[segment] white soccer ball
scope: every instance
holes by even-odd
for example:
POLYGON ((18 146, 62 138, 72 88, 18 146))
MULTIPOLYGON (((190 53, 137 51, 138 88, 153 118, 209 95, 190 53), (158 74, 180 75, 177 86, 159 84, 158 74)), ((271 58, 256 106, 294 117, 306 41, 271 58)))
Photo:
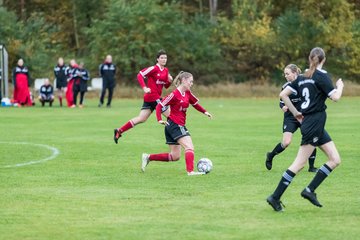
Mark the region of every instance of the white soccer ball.
POLYGON ((198 161, 197 166, 197 168, 199 172, 203 172, 208 173, 212 170, 213 166, 212 161, 210 159, 206 158, 202 158, 198 161))

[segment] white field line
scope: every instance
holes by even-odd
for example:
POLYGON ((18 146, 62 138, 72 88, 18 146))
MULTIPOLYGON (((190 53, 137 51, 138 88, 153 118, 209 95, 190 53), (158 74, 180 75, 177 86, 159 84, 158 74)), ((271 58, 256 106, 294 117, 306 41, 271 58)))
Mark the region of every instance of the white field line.
POLYGON ((30 145, 45 148, 51 151, 52 152, 51 155, 43 159, 38 160, 34 160, 27 162, 15 164, 12 165, 0 166, 0 168, 6 168, 21 167, 34 164, 45 163, 43 162, 49 161, 57 157, 60 153, 60 152, 57 148, 42 144, 38 144, 26 142, 4 142, 0 141, 0 144, 4 144, 23 145, 30 145))

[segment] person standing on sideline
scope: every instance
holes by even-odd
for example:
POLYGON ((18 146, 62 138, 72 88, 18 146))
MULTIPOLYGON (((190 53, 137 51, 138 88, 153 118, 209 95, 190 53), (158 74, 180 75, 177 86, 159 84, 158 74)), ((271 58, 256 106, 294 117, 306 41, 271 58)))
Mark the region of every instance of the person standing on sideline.
POLYGON ((142 170, 144 173, 146 167, 150 161, 160 161, 167 162, 179 160, 181 153, 181 147, 183 147, 185 151, 185 156, 186 170, 188 175, 195 175, 206 174, 203 172, 194 172, 194 146, 190 134, 185 126, 186 120, 186 113, 189 105, 192 105, 195 109, 209 117, 211 120, 212 115, 203 108, 199 103, 199 99, 196 98, 190 90, 193 84, 193 77, 191 73, 187 72, 180 72, 175 79, 174 82, 177 88, 156 106, 156 116, 159 123, 165 125, 165 133, 166 143, 169 145, 170 153, 149 154, 143 153, 142 158, 142 170), (165 106, 170 106, 171 110, 166 122, 162 121, 161 112, 165 106))
POLYGON ((54 91, 53 87, 50 83, 48 79, 46 79, 44 83, 40 88, 40 91, 39 100, 41 103, 42 107, 44 107, 45 103, 45 102, 49 102, 49 106, 52 107, 52 104, 54 100, 54 94, 53 96, 54 91))
MULTIPOLYGON (((282 142, 278 143, 272 151, 266 154, 266 158, 265 165, 268 170, 272 170, 272 162, 274 157, 284 151, 290 144, 292 140, 293 134, 301 125, 299 121, 294 117, 282 100, 280 100, 280 109, 284 112, 283 127, 283 137, 282 142)), ((301 72, 300 68, 299 68, 294 64, 290 64, 285 67, 284 72, 285 77, 287 81, 282 87, 282 90, 286 88, 290 83, 294 81, 301 72)), ((300 107, 301 101, 300 96, 293 93, 289 97, 292 103, 298 111, 301 111, 300 107)), ((316 156, 316 147, 315 149, 309 158, 309 167, 308 172, 316 172, 317 168, 314 167, 314 163, 316 156)))
POLYGON ((344 85, 341 79, 337 80, 335 89, 326 71, 322 69, 326 59, 325 54, 322 48, 317 47, 312 49, 309 55, 309 70, 304 73, 304 75, 300 75, 280 93, 280 97, 293 115, 302 123, 301 126, 302 139, 300 148, 294 161, 284 173, 275 191, 266 199, 275 211, 282 211, 282 204, 280 199, 283 194, 292 181, 296 174, 303 168, 314 149, 318 146, 326 155, 329 159, 324 165, 320 167, 316 174, 308 186, 301 192, 301 196, 309 201, 314 205, 322 208, 322 204, 318 200, 315 191, 319 186, 341 162, 340 156, 334 143, 325 129, 326 115, 326 107, 325 102, 328 97, 335 102, 341 99, 344 85), (292 103, 289 97, 293 92, 301 95, 301 112, 298 111, 292 103))
POLYGON ((71 59, 70 62, 70 66, 68 72, 68 77, 67 81, 66 94, 67 106, 69 107, 73 107, 74 103, 73 92, 74 79, 76 76, 77 71, 78 67, 77 63, 76 63, 75 59, 71 59))
POLYGON ((24 62, 22 58, 20 58, 17 63, 17 66, 13 69, 12 76, 12 80, 14 88, 14 92, 13 96, 14 102, 22 106, 26 105, 27 106, 32 106, 32 99, 31 101, 29 86, 30 88, 30 76, 28 68, 24 66, 24 62))
MULTIPOLYGON (((167 88, 171 85, 172 78, 168 70, 165 66, 167 62, 167 55, 164 50, 160 50, 156 57, 156 65, 141 70, 137 76, 137 79, 144 92, 144 101, 140 112, 138 116, 133 118, 127 122, 121 127, 114 130, 114 140, 117 145, 119 139, 123 133, 134 127, 138 124, 146 122, 146 121, 154 110, 159 102, 161 101, 162 90, 164 87, 167 88), (145 84, 145 79, 147 79, 147 84, 145 84)), ((169 116, 170 110, 167 108, 163 108, 162 111, 165 116, 169 116)))
POLYGON ((104 103, 104 98, 106 93, 106 89, 108 89, 108 96, 107 107, 110 108, 113 94, 114 87, 116 82, 115 81, 116 67, 112 62, 112 57, 111 55, 107 55, 104 63, 102 63, 99 67, 99 75, 102 77, 103 83, 100 99, 100 101, 98 105, 98 107, 102 107, 104 103))
POLYGON ((80 91, 80 102, 79 107, 82 108, 83 108, 83 102, 85 93, 87 90, 87 83, 90 78, 89 76, 89 72, 84 68, 84 64, 82 61, 74 73, 74 81, 73 90, 74 98, 73 96, 74 101, 74 105, 71 107, 76 107, 77 101, 77 96, 80 91))
POLYGON ((69 69, 69 67, 64 64, 64 61, 62 57, 61 56, 58 60, 58 64, 54 67, 54 72, 56 83, 57 93, 60 105, 61 108, 62 106, 62 101, 63 95, 65 95, 67 85, 67 81, 69 69))

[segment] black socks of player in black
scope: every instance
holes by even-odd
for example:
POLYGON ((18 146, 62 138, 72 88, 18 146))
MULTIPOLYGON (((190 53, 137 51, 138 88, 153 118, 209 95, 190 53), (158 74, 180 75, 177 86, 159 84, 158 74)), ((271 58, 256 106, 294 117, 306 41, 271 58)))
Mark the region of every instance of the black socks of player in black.
POLYGON ((320 168, 309 185, 308 184, 308 189, 312 192, 314 192, 316 189, 325 179, 332 171, 332 169, 328 166, 325 163, 324 165, 320 167, 320 168))
POLYGON ((271 153, 270 151, 271 158, 272 158, 276 155, 284 151, 285 149, 282 145, 281 143, 278 143, 272 151, 271 153))
POLYGON ((314 164, 316 156, 316 147, 313 152, 309 158, 308 162, 309 160, 309 168, 314 168, 314 164))
POLYGON ((278 198, 279 200, 289 185, 292 181, 296 174, 291 171, 288 168, 283 174, 283 175, 278 185, 273 194, 273 197, 278 200, 278 198))

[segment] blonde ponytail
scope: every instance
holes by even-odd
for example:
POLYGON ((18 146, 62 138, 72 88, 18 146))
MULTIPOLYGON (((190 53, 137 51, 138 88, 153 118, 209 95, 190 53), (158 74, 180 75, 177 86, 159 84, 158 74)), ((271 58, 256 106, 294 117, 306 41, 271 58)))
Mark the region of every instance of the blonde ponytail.
POLYGON ((178 75, 177 75, 173 81, 174 84, 177 88, 180 85, 183 79, 186 79, 192 76, 192 74, 188 72, 180 71, 178 75))

